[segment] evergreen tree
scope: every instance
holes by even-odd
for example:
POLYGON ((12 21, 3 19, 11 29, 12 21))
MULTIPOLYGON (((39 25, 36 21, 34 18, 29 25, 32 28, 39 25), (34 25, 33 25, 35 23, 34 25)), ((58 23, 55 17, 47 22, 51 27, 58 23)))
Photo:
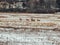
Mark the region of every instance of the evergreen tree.
POLYGON ((59 9, 60 7, 60 0, 56 0, 57 6, 59 9))

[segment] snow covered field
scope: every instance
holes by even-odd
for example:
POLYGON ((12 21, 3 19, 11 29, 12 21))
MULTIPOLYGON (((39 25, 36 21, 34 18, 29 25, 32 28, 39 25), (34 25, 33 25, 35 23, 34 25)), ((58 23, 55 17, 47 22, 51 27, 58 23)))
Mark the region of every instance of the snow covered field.
POLYGON ((0 30, 5 30, 7 31, 0 31, 0 41, 5 42, 2 44, 6 45, 4 44, 7 43, 7 45, 60 45, 60 32, 59 31, 47 30, 39 30, 41 29, 37 30, 39 29, 35 30, 31 29, 33 30, 29 29, 22 30, 24 29, 18 29, 15 31, 11 31, 11 32, 7 30, 13 30, 15 29, 6 29, 0 28, 0 30))
POLYGON ((59 27, 60 27, 60 15, 54 15, 54 14, 35 14, 35 15, 34 14, 27 14, 27 15, 26 14, 23 14, 21 15, 21 14, 2 14, 0 13, 0 45, 60 45, 60 28, 59 27), (33 22, 34 20, 32 21, 32 23, 31 22, 29 23, 29 21, 26 22, 26 20, 25 19, 30 19, 34 17, 35 20, 40 19, 40 22, 39 22, 39 20, 38 20, 38 22, 37 21, 36 22, 33 22), (27 27, 30 26, 30 28, 20 28, 20 26, 22 27, 23 24, 24 27, 27 27), (44 24, 48 22, 48 25, 44 25, 43 26, 41 25, 44 22, 44 24), (49 23, 51 23, 51 24, 53 23, 57 25, 51 26, 49 23), (22 18, 22 21, 20 21, 20 18, 22 18), (26 26, 26 24, 30 24, 30 25, 28 25, 26 26), (40 25, 38 23, 41 23, 40 25), (43 28, 43 29, 40 29, 40 28, 43 28), (30 16, 30 15, 32 15, 30 16), (53 22, 51 23, 51 22, 53 22), (35 27, 33 28, 33 27, 35 27), (31 23, 31 24, 30 23, 31 23), (46 29, 47 28, 47 29, 46 29), (55 28, 55 29, 54 28, 55 28))

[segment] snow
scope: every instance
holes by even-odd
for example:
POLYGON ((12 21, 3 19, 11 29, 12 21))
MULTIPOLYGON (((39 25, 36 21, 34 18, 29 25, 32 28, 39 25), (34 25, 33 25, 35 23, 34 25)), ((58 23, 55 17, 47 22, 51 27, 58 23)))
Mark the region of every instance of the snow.
MULTIPOLYGON (((41 45, 56 45, 57 44, 58 45, 58 43, 60 43, 60 37, 59 37, 60 36, 60 33, 58 31, 53 31, 53 30, 40 30, 36 32, 36 30, 34 30, 31 32, 31 29, 28 30, 27 28, 26 30, 23 31, 22 29, 21 30, 19 29, 16 30, 15 32, 11 31, 11 33, 8 31, 7 32, 2 32, 2 33, 0 33, 0 41, 7 42, 7 41, 10 41, 8 42, 9 45, 23 45, 24 44, 24 45, 40 45, 41 44, 41 45), (17 30, 18 30, 18 31, 17 30), (17 33, 16 33, 17 32, 17 33)), ((8 30, 15 30, 11 28, 9 29, 8 30)), ((6 28, 5 30, 7 30, 6 28)), ((1 28, 2 29, 2 28, 1 28)), ((1 31, 0 32, 1 32, 1 31)))

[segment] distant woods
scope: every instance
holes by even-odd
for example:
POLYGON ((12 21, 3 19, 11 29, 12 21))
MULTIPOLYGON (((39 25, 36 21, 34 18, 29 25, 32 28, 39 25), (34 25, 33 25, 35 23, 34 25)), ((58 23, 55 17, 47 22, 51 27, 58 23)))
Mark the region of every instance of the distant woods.
POLYGON ((60 0, 0 0, 0 11, 4 11, 9 12, 7 11, 12 12, 10 11, 17 12, 48 12, 55 11, 56 5, 59 7, 60 7, 60 0))
POLYGON ((60 0, 56 0, 57 6, 58 7, 60 8, 60 0))

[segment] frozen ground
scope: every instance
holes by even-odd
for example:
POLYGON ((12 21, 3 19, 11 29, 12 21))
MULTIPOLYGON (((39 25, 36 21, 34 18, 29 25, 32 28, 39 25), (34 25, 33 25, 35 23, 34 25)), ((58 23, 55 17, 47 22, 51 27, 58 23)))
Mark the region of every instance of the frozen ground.
MULTIPOLYGON (((59 26, 60 27, 60 15, 58 14, 58 15, 54 15, 54 14, 22 14, 21 16, 20 14, 10 14, 9 13, 7 14, 5 13, 5 14, 0 13, 0 45, 60 45, 60 31, 59 30, 60 30, 59 26), (54 25, 54 27, 58 27, 59 28, 59 30, 57 29, 54 30, 53 29, 51 30, 48 28, 48 26, 45 25, 42 26, 42 25, 40 26, 38 23, 42 22, 41 23, 44 23, 45 22, 47 23, 47 22, 52 22, 55 23, 56 25, 54 25), (18 27, 22 25, 25 25, 25 27, 26 27, 26 24, 30 24, 31 27, 30 28, 32 28, 32 29, 27 29, 27 28, 20 29, 20 28, 11 28, 11 27, 18 27), (34 18, 36 21, 34 22, 33 23, 30 21, 30 23, 29 23, 29 21, 26 21, 26 19, 30 19, 31 20, 31 18, 34 18), (38 27, 41 28, 41 26, 49 29, 48 30, 44 29, 43 31, 42 29, 39 29, 38 28, 37 29, 36 28, 34 29, 34 28, 32 28, 34 26, 34 27, 38 27), (37 22, 37 19, 39 19, 40 20, 40 22, 39 21, 37 22), (19 20, 22 19, 22 21, 19 20), (7 27, 10 26, 10 28, 7 27), (1 26, 3 26, 1 27, 1 26), (39 25, 39 26, 38 26, 39 25), (39 27, 40 26, 40 27, 39 27), (46 27, 45 26, 46 26, 46 27)), ((53 26, 50 27, 53 28, 53 26)), ((28 27, 28 26, 27 26, 28 27)))
POLYGON ((16 30, 15 29, 3 29, 3 28, 0 28, 1 31, 0 31, 0 41, 5 42, 3 43, 4 45, 60 45, 60 32, 59 31, 53 31, 53 30, 40 30, 40 29, 35 29, 34 31, 33 29, 16 29, 16 30), (3 30, 6 30, 6 31, 3 31, 3 30), (10 31, 10 30, 13 30, 13 31, 10 31), (7 44, 5 44, 6 42, 7 44), (9 30, 9 31, 8 31, 9 30), (15 30, 15 31, 14 30, 15 30))

